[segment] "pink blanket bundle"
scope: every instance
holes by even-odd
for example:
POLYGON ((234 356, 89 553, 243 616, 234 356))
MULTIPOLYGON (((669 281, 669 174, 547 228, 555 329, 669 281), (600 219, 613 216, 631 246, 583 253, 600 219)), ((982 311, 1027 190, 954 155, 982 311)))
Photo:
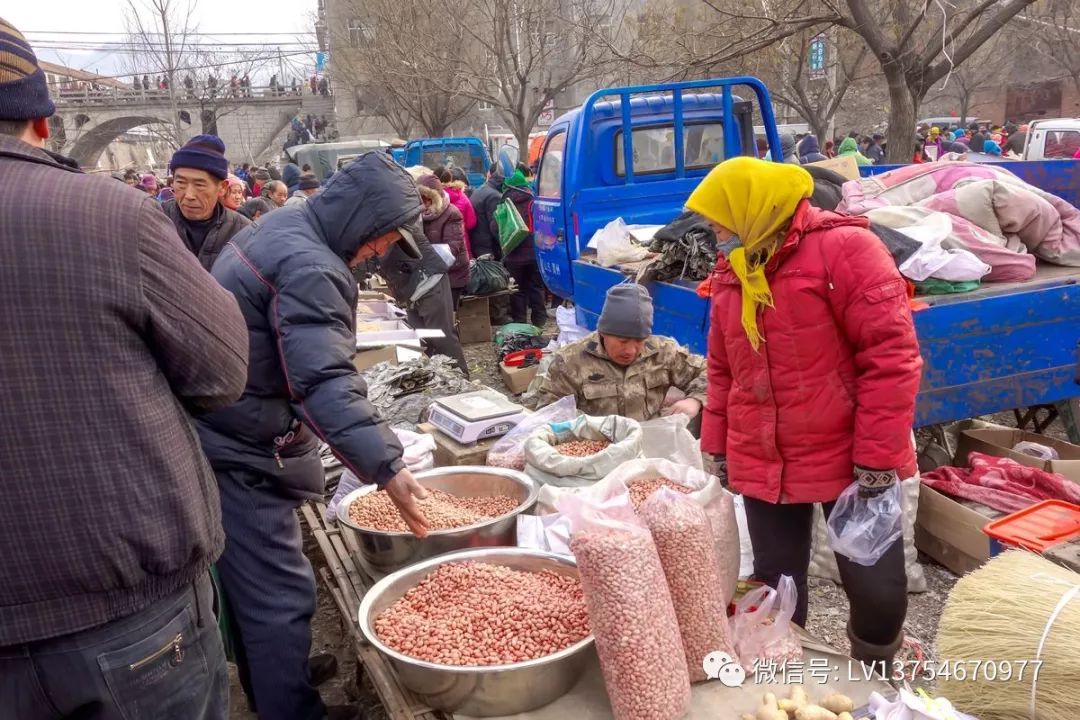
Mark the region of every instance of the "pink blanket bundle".
POLYGON ((974 501, 1003 512, 1015 512, 1045 499, 1059 499, 1080 505, 1080 486, 1058 474, 1023 465, 1010 459, 973 452, 969 454, 970 469, 946 466, 922 475, 922 482, 932 488, 946 494, 974 501))
POLYGON ((1034 258, 1021 258, 1028 252, 1041 259, 1059 265, 1080 266, 1080 211, 1064 200, 1024 182, 1008 171, 990 164, 962 162, 940 162, 907 166, 883 174, 844 183, 839 211, 871 217, 874 221, 899 230, 918 224, 919 216, 883 212, 884 208, 918 208, 926 213, 943 212, 952 217, 952 232, 942 242, 943 247, 967 249, 993 268, 986 281, 1027 280, 1034 274, 1034 258))

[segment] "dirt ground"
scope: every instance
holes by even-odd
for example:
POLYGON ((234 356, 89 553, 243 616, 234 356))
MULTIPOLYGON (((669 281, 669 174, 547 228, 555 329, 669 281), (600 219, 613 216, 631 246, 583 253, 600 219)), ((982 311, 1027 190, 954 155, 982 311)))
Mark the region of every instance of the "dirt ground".
MULTIPOLYGON (((339 674, 320 688, 326 704, 356 703, 366 720, 384 720, 386 715, 372 686, 361 677, 358 681, 356 660, 341 615, 320 582, 317 612, 313 621, 313 653, 327 652, 335 654, 339 662, 339 674)), ((950 591, 958 578, 948 570, 926 557, 919 556, 926 575, 928 590, 923 593, 909 595, 909 606, 905 630, 906 635, 922 644, 928 656, 932 656, 938 621, 950 591)), ((850 648, 845 629, 849 609, 846 597, 840 587, 830 581, 810 578, 810 609, 807 629, 818 638, 844 652, 850 648)), ((473 379, 495 389, 503 390, 494 349, 489 342, 464 346, 473 379)), ((246 704, 234 668, 230 666, 231 694, 230 720, 255 720, 255 715, 246 711, 246 704)), ((318 567, 325 564, 315 542, 308 542, 306 551, 318 574, 318 567)), ((1016 426, 1011 412, 998 414, 984 419, 1004 425, 1016 426)), ((1064 430, 1059 420, 1055 422, 1046 433, 1065 439, 1064 430)), ((548 332, 554 332, 553 323, 549 323, 548 332)))

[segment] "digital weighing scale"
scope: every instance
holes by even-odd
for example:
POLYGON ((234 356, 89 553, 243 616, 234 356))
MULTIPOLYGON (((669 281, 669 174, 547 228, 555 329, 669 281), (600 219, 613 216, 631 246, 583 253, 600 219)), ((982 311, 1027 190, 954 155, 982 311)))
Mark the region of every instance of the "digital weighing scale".
POLYGON ((429 422, 442 432, 458 442, 466 444, 504 435, 519 423, 525 416, 524 408, 507 400, 503 395, 492 390, 481 390, 434 400, 430 409, 429 422))

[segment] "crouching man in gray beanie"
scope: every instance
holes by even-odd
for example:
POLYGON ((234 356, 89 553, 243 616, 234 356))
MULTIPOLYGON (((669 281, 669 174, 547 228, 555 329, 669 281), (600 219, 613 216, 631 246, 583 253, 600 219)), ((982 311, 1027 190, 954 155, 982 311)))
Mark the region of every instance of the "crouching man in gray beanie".
POLYGON ((671 338, 652 335, 653 315, 652 299, 644 286, 628 283, 614 286, 608 291, 595 333, 558 351, 538 389, 536 407, 544 407, 567 395, 575 395, 578 411, 595 416, 618 415, 642 421, 679 412, 695 419, 700 414, 705 398, 705 358, 691 353, 671 338), (687 397, 665 407, 665 399, 671 387, 679 390, 687 397))

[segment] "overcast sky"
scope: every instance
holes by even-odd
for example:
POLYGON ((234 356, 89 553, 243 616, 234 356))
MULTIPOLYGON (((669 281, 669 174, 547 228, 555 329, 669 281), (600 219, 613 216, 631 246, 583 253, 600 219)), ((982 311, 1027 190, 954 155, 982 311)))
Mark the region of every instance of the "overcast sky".
MULTIPOLYGON (((26 35, 41 59, 110 76, 125 73, 129 70, 130 55, 122 56, 116 48, 95 50, 85 47, 100 42, 124 42, 126 0, 32 0, 25 2, 5 3, 1 15, 26 35), (115 35, 68 34, 73 33, 119 33, 115 35)), ((227 0, 192 0, 196 6, 191 18, 199 33, 222 36, 202 39, 202 41, 229 43, 245 42, 286 44, 286 52, 296 52, 299 33, 312 33, 316 0, 257 0, 253 2, 231 2, 227 0), (288 33, 287 35, 245 36, 226 35, 236 33, 288 33)), ((305 67, 313 67, 315 58, 305 55, 289 57, 286 76, 305 67)), ((314 35, 307 35, 303 39, 314 43, 314 35)), ((177 3, 186 8, 188 0, 181 0, 177 3)), ((134 0, 138 4, 146 0, 134 0)))

